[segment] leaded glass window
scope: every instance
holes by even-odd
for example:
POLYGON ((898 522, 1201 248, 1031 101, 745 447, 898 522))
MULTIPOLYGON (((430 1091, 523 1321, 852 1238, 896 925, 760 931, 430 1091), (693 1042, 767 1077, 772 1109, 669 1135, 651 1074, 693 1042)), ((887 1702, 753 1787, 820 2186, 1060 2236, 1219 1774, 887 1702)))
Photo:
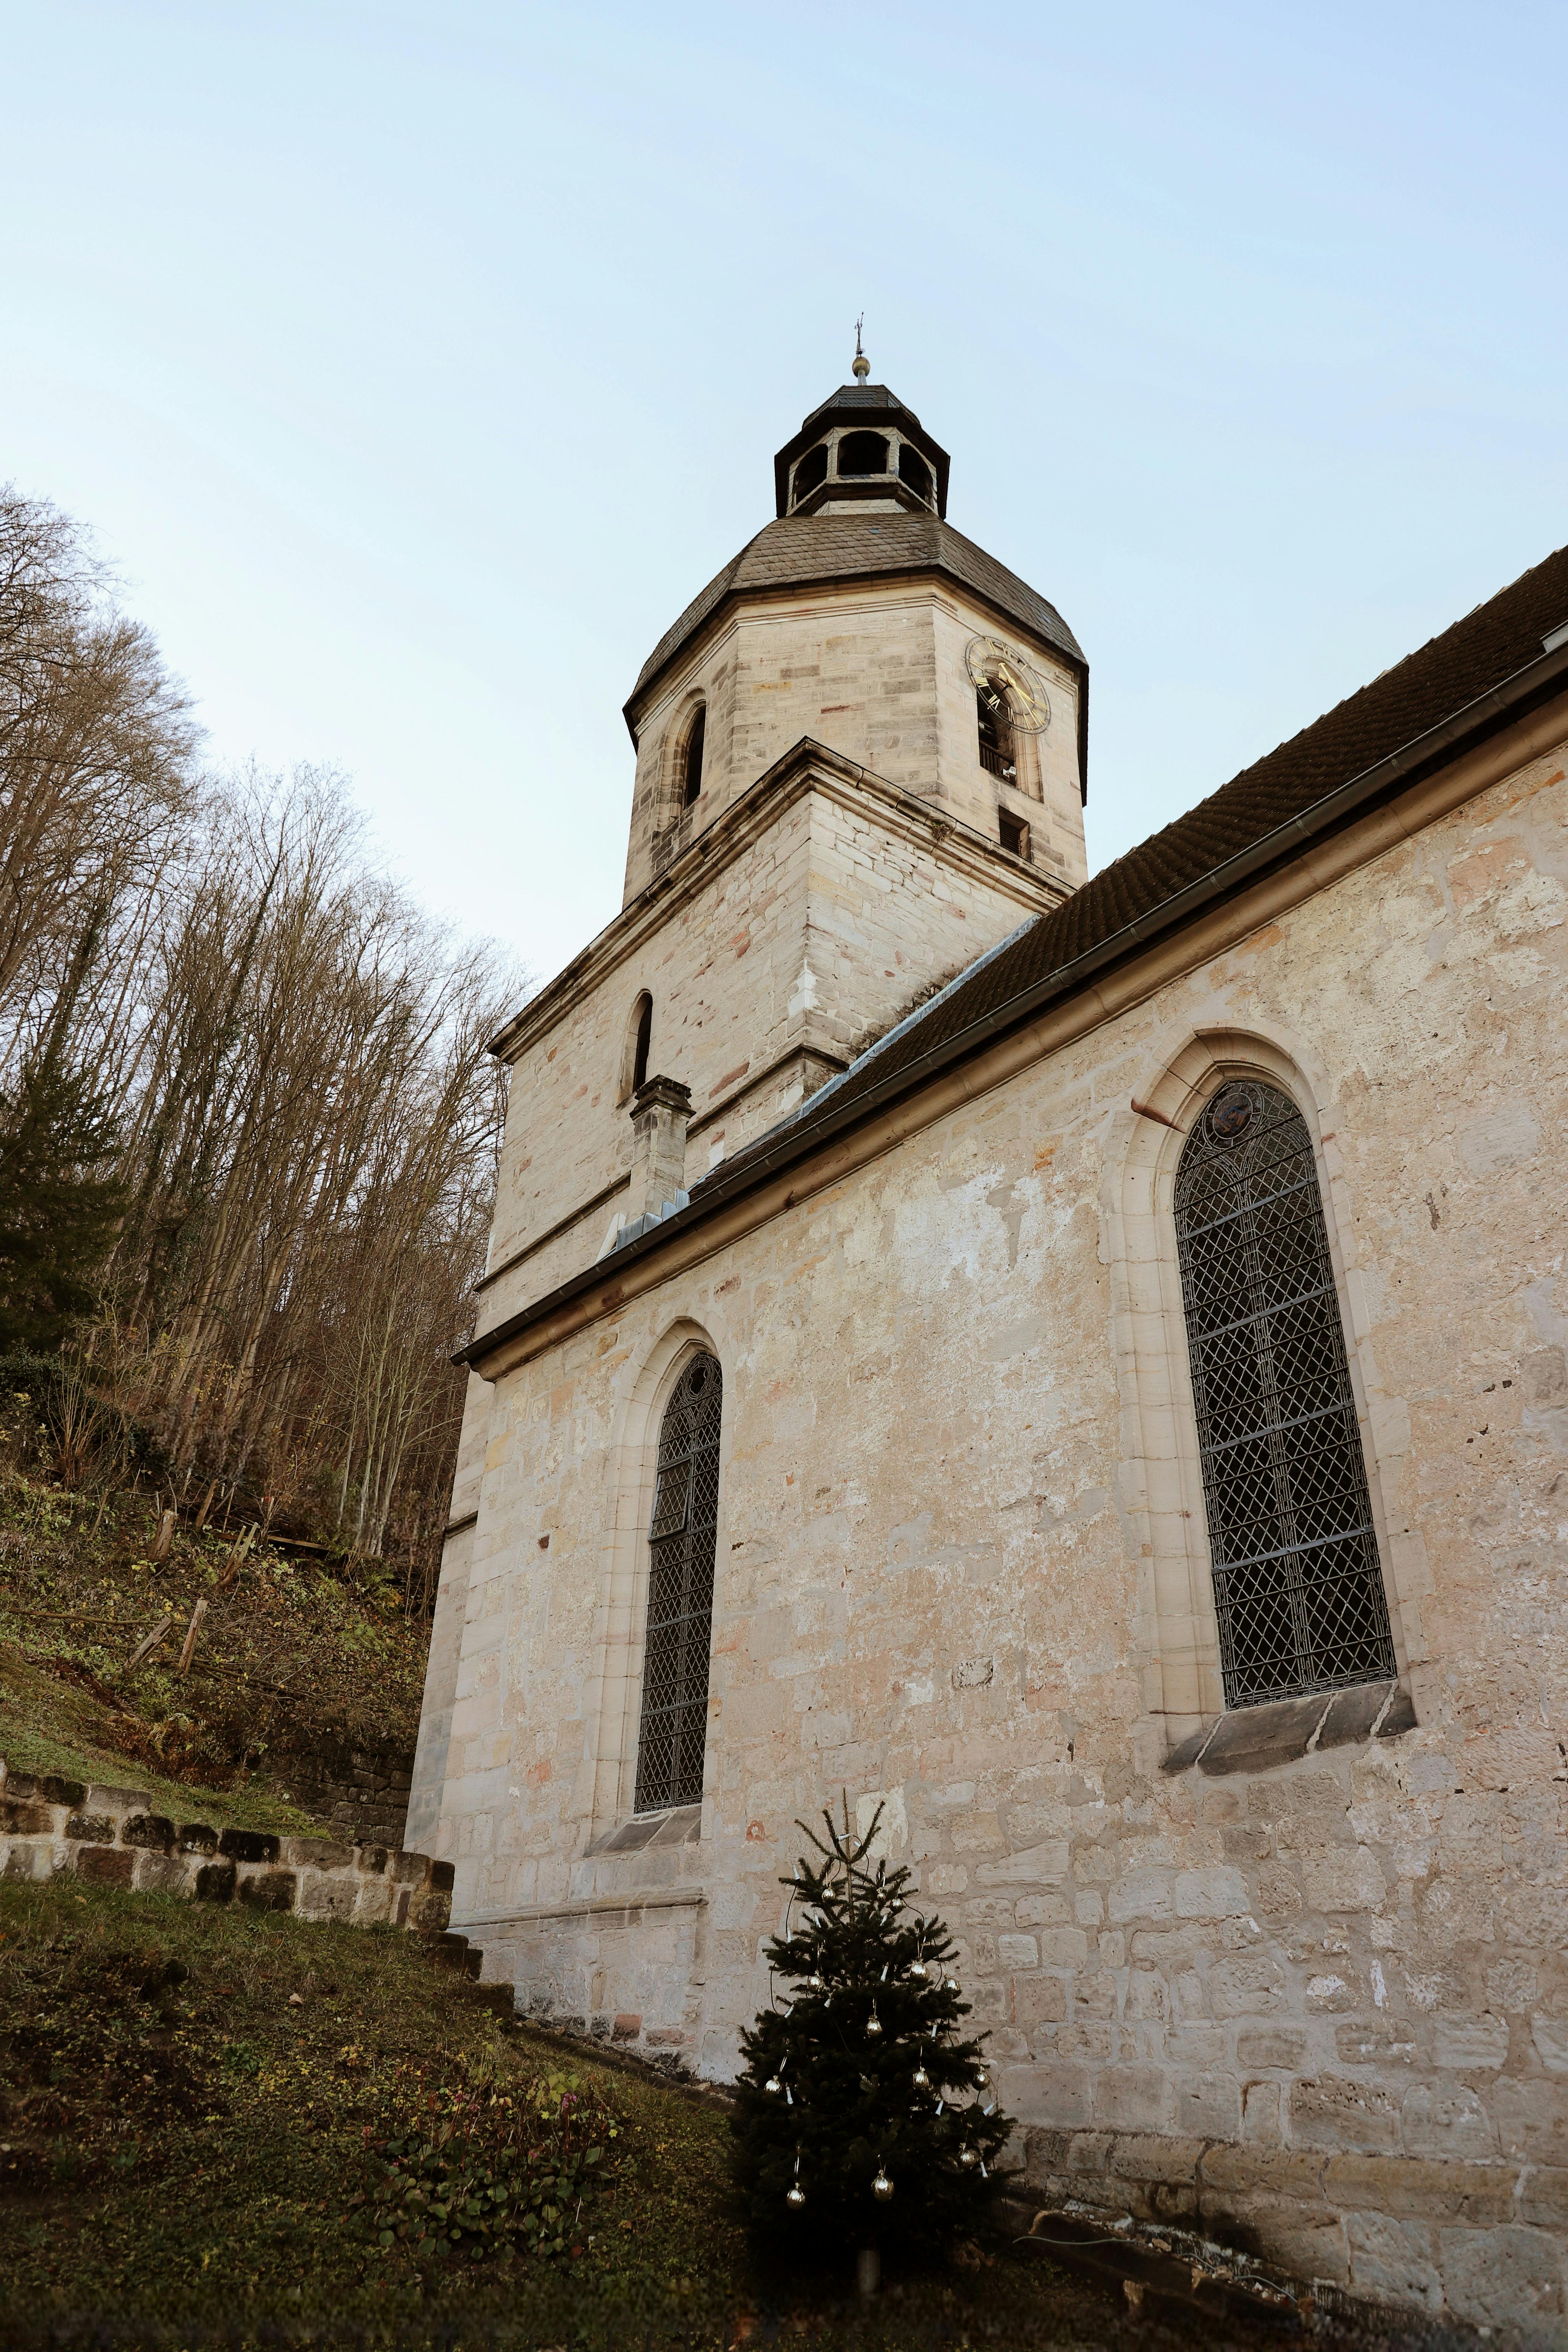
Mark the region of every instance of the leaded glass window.
POLYGON ((1394 1675, 1396 1668, 1337 1292, 1310 1136, 1299 1108, 1279 1088, 1250 1079, 1224 1085, 1201 1114, 1183 1150, 1175 1184, 1175 1217, 1226 1703, 1236 1706, 1394 1675))
POLYGON ((700 1352, 690 1359, 671 1396, 661 1423, 654 1503, 648 1531, 650 1562, 636 1802, 638 1813, 698 1801, 701 1795, 708 1688, 719 1477, 719 1451, 722 1384, 720 1366, 712 1356, 700 1352))

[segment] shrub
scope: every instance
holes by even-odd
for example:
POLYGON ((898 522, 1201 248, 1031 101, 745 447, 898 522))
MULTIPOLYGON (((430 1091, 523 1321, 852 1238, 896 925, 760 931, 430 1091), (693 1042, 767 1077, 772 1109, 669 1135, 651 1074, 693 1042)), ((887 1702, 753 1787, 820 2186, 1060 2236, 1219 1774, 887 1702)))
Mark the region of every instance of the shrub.
POLYGON ((552 2073, 507 2084, 461 2079, 427 2087, 423 2070, 399 2069, 406 2116, 386 2137, 365 2132, 368 2184, 352 2200, 350 2212, 365 2236, 384 2253, 399 2247, 416 2263, 455 2254, 475 2260, 504 2252, 556 2258, 578 2248, 582 2201, 599 2189, 619 2126, 606 2100, 575 2076, 552 2073))

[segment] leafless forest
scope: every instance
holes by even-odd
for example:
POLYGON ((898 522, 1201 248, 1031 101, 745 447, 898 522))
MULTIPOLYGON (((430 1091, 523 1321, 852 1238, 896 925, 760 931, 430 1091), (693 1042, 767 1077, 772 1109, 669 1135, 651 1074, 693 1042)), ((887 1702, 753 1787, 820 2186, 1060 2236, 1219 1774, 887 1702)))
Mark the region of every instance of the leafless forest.
POLYGON ((289 776, 209 773, 187 702, 146 629, 126 616, 81 531, 52 508, 0 488, 0 1135, 41 1066, 65 1073, 96 1123, 114 1204, 89 1311, 76 1317, 64 1352, 80 1444, 65 1429, 66 1474, 102 1476, 105 1433, 132 1424, 152 1433, 159 1478, 194 1507, 234 1508, 388 1563, 412 1612, 429 1606, 464 1387, 448 1357, 465 1332, 485 1243, 503 1084, 484 1048, 521 981, 490 948, 457 943, 376 869, 339 780, 305 767, 289 776))

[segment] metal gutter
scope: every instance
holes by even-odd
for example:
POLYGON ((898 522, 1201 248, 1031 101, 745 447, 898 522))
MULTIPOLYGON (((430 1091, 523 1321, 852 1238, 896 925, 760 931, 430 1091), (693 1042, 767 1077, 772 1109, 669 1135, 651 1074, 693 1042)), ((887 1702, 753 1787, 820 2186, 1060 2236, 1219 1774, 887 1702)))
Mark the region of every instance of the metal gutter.
MULTIPOLYGON (((808 1118, 809 1103, 770 1149, 755 1150, 705 1179, 689 1206, 616 1254, 616 1270, 652 1254, 672 1237, 698 1228, 712 1212, 759 1186, 895 1100, 1079 989, 1103 971, 1228 895, 1415 778, 1418 771, 1456 750, 1467 737, 1489 734, 1568 683, 1568 641, 1515 672, 1447 718, 1286 820, 1068 963, 1059 966, 820 1121, 808 1118)), ((596 1264, 469 1342, 451 1360, 466 1366, 508 1342, 606 1279, 606 1266, 596 1264)), ((904 1025, 912 1025, 939 1001, 934 998, 904 1025)))

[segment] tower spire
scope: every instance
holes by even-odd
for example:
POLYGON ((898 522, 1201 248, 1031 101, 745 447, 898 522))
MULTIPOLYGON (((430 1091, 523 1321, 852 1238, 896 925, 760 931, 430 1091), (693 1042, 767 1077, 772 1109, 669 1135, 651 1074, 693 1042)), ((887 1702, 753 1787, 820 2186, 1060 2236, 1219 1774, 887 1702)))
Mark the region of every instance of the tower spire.
POLYGON ((862 350, 863 312, 858 319, 856 324, 857 345, 855 357, 852 365, 852 372, 858 382, 864 383, 870 373, 870 365, 862 350))

